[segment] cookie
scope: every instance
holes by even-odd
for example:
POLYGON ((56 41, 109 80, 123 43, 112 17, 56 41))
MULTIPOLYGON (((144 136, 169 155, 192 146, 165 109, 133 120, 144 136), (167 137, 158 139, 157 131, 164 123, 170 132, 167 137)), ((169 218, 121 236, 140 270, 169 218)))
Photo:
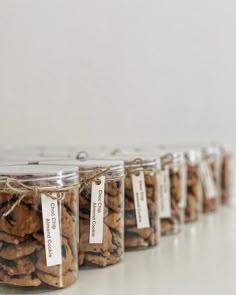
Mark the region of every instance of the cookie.
POLYGON ((13 260, 18 259, 31 254, 42 247, 38 242, 39 241, 27 241, 16 245, 12 244, 9 244, 3 247, 0 251, 0 257, 1 257, 7 260, 13 260))
POLYGON ((11 235, 5 232, 0 232, 0 241, 1 241, 14 244, 19 244, 19 243, 24 241, 24 238, 15 236, 13 235, 11 235))
POLYGON ((30 257, 24 257, 19 259, 9 262, 8 260, 6 260, 0 259, 0 269, 4 270, 9 276, 24 275, 28 275, 32 274, 35 270, 35 265, 30 257))
MULTIPOLYGON (((12 212, 5 217, 0 218, 0 230, 1 230, 11 235, 14 235, 19 237, 23 237, 34 232, 36 232, 42 229, 42 220, 37 212, 33 210, 29 207, 21 203, 20 205, 16 206, 12 212)), ((1 215, 8 210, 9 210, 12 205, 13 204, 9 204, 5 206, 0 210, 0 215, 1 215)))
POLYGON ((75 277, 72 271, 69 271, 62 275, 58 276, 54 276, 50 274, 42 272, 38 270, 37 269, 36 274, 41 281, 51 286, 59 288, 66 288, 73 284, 74 280, 75 282, 75 277))
POLYGON ((28 276, 12 276, 14 277, 9 276, 2 271, 0 269, 0 281, 6 284, 15 285, 13 286, 31 287, 36 287, 42 284, 41 280, 38 278, 33 277, 26 275, 28 276))

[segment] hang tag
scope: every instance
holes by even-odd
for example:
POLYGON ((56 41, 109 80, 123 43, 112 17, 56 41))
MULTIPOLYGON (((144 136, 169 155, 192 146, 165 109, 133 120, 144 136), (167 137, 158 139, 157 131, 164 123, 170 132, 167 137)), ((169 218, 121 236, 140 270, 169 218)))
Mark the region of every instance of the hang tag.
POLYGON ((200 165, 200 169, 201 181, 203 185, 207 199, 213 199, 217 197, 217 190, 216 185, 214 181, 213 176, 208 163, 205 161, 203 161, 200 165))
POLYGON ((158 188, 160 203, 160 217, 163 218, 167 218, 171 217, 171 202, 170 187, 169 168, 167 165, 160 173, 159 178, 158 184, 158 188))
POLYGON ((180 172, 180 187, 181 195, 181 199, 178 204, 179 208, 183 208, 184 209, 186 208, 187 200, 187 170, 186 165, 181 165, 180 172))
POLYGON ((48 267, 56 265, 62 265, 61 242, 60 227, 58 207, 58 201, 53 199, 49 197, 44 194, 41 195, 42 213, 43 223, 44 235, 45 247, 46 259, 46 263, 48 267))
POLYGON ((132 174, 132 182, 134 199, 136 218, 137 224, 137 228, 141 229, 142 228, 146 228, 150 227, 148 210, 147 201, 146 191, 144 175, 143 171, 140 171, 138 175, 132 174))
POLYGON ((105 180, 105 176, 101 176, 99 179, 100 183, 98 185, 96 182, 92 182, 91 202, 90 215, 90 228, 89 243, 92 244, 96 243, 101 244, 103 243, 103 239, 104 215, 104 202, 105 180))

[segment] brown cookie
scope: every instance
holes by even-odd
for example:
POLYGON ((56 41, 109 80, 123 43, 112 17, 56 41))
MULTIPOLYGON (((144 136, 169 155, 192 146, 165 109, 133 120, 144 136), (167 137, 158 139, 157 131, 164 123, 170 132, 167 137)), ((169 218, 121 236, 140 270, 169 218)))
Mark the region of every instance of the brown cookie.
POLYGON ((79 253, 78 258, 78 262, 79 266, 83 264, 84 263, 85 255, 84 253, 79 253))
POLYGON ((135 233, 137 234, 146 240, 147 239, 150 237, 152 231, 151 228, 147 228, 139 229, 136 227, 131 227, 127 229, 128 232, 135 233))
POLYGON ((129 176, 125 177, 125 191, 128 190, 133 190, 132 181, 131 177, 127 177, 129 176))
POLYGON ((8 260, 13 260, 18 259, 31 254, 36 250, 40 249, 41 247, 41 245, 37 242, 39 241, 28 241, 16 245, 12 244, 5 246, 0 250, 0 257, 1 257, 8 260))
POLYGON ((130 211, 136 210, 135 209, 134 201, 133 200, 129 200, 126 196, 125 201, 125 210, 130 211))
POLYGON ((116 212, 120 212, 123 206, 122 205, 121 199, 120 195, 118 195, 114 197, 115 196, 110 196, 106 194, 105 197, 105 204, 111 209, 116 212))
POLYGON ((24 241, 24 238, 19 237, 12 235, 9 234, 5 232, 0 232, 0 241, 1 241, 14 244, 19 244, 19 243, 24 241))
MULTIPOLYGON (((14 209, 8 216, 0 218, 0 230, 1 230, 15 236, 23 237, 28 234, 39 231, 42 227, 42 220, 36 211, 32 209, 21 203, 17 206, 14 209)), ((9 205, 3 207, 0 211, 0 215, 1 215, 8 210, 9 210, 12 205, 13 204, 7 204, 9 205)))
POLYGON ((107 250, 106 252, 100 253, 87 253, 85 256, 85 260, 91 263, 98 265, 102 267, 104 267, 108 265, 108 256, 110 256, 110 254, 107 250))
POLYGON ((70 237, 74 237, 76 231, 76 227, 74 218, 63 205, 61 208, 61 225, 62 233, 63 237, 70 238, 70 237))
POLYGON ((108 195, 114 196, 114 197, 119 195, 120 194, 120 190, 118 186, 117 188, 117 184, 116 181, 109 181, 107 185, 106 186, 106 190, 105 190, 108 195))
POLYGON ((103 243, 101 244, 89 244, 89 238, 90 224, 87 222, 80 220, 80 234, 79 247, 79 251, 84 252, 102 252, 106 251, 111 248, 112 248, 113 244, 112 243, 112 235, 107 225, 104 224, 103 231, 103 243))
POLYGON ((172 227, 171 223, 167 221, 163 221, 162 219, 161 224, 161 234, 163 235, 171 231, 172 227))
POLYGON ((27 275, 25 276, 17 276, 13 277, 9 276, 2 271, 0 269, 0 281, 6 284, 14 285, 16 286, 31 287, 29 286, 35 287, 39 286, 42 283, 40 279, 36 278, 32 278, 32 277, 27 275))
POLYGON ((146 186, 151 186, 155 187, 156 185, 157 179, 156 181, 156 176, 154 175, 145 175, 145 182, 146 186))
POLYGON ((125 223, 126 227, 128 225, 134 225, 136 226, 137 224, 136 219, 135 212, 125 212, 125 223))
POLYGON ((135 237, 134 236, 130 237, 126 236, 125 241, 125 247, 128 248, 145 247, 149 246, 148 245, 148 241, 147 243, 143 238, 139 236, 135 237))
POLYGON ((59 288, 64 288, 68 287, 73 284, 73 283, 75 280, 75 276, 73 272, 71 271, 69 271, 62 275, 56 277, 50 274, 39 271, 36 271, 36 275, 38 276, 40 280, 49 285, 52 286, 59 288))
POLYGON ((69 209, 73 214, 76 214, 77 208, 77 204, 76 200, 77 196, 75 195, 75 191, 71 190, 66 193, 63 201, 63 205, 69 209))
POLYGON ((37 253, 37 257, 36 268, 41 271, 41 272, 50 274, 54 276, 60 276, 60 275, 65 273, 69 270, 72 270, 73 265, 75 262, 74 260, 73 262, 73 257, 72 252, 70 248, 66 239, 63 239, 62 252, 62 265, 58 265, 47 267, 46 262, 46 256, 45 249, 43 249, 37 253))
POLYGON ((35 271, 35 266, 32 260, 28 257, 23 257, 23 258, 15 260, 16 261, 11 261, 11 263, 9 263, 9 261, 1 259, 0 262, 0 268, 4 270, 9 276, 22 275, 29 275, 33 272, 35 271))
POLYGON ((118 256, 121 256, 123 252, 123 232, 122 234, 120 233, 114 232, 116 231, 111 231, 112 235, 112 241, 113 245, 112 249, 116 249, 113 251, 116 252, 118 256))
POLYGON ((44 243, 44 235, 41 233, 37 232, 32 234, 33 238, 40 242, 44 243))
POLYGON ((4 204, 5 203, 10 201, 13 197, 12 195, 5 193, 1 192, 0 197, 0 205, 4 204))
POLYGON ((105 221, 104 221, 106 225, 113 229, 118 231, 122 229, 122 214, 120 213, 110 213, 105 219, 105 221))

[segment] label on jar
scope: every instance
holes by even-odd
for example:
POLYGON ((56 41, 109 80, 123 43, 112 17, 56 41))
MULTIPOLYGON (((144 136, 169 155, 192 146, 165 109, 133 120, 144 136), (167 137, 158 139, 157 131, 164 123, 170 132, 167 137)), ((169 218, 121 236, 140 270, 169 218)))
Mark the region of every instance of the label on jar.
POLYGON ((209 164, 205 161, 203 161, 200 166, 200 169, 201 181, 204 188, 206 197, 209 199, 213 199, 217 197, 217 191, 216 184, 215 184, 211 169, 210 170, 209 164))
POLYGON ((171 217, 171 202, 170 187, 169 168, 167 165, 161 172, 159 176, 159 182, 158 188, 160 204, 160 217, 163 218, 167 218, 171 217))
POLYGON ((143 171, 139 171, 138 175, 132 174, 132 182, 134 199, 136 218, 137 224, 137 228, 141 229, 142 228, 146 228, 150 227, 149 216, 147 202, 146 189, 144 175, 143 171))
POLYGON ((180 169, 180 185, 181 199, 179 203, 178 204, 179 208, 183 208, 184 209, 186 208, 187 200, 187 170, 186 165, 182 165, 180 169))
MULTIPOLYGON (((46 263, 48 267, 56 265, 62 265, 61 242, 60 227, 58 207, 58 201, 44 194, 41 195, 42 213, 43 223, 44 235, 45 247, 46 259, 46 263)), ((55 195, 56 198, 56 194, 51 194, 55 195)))
POLYGON ((105 176, 101 176, 98 180, 98 183, 94 181, 93 183, 92 181, 91 201, 90 216, 90 226, 89 243, 92 244, 96 243, 101 244, 103 243, 103 238, 104 216, 104 203, 105 181, 105 176))

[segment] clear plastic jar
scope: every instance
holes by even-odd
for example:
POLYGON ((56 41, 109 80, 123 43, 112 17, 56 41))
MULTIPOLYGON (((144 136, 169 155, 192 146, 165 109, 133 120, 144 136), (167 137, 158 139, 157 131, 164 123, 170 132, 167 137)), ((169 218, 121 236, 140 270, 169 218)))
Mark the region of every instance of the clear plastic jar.
POLYGON ((202 195, 201 185, 200 174, 200 166, 201 156, 200 151, 192 149, 191 149, 187 151, 186 150, 185 154, 187 165, 187 196, 185 212, 185 221, 186 223, 196 221, 199 219, 200 203, 201 205, 202 195))
POLYGON ((93 160, 61 159, 56 160, 49 160, 41 161, 40 164, 67 165, 72 165, 78 167, 80 178, 79 203, 79 228, 80 238, 78 260, 79 268, 86 268, 105 267, 109 265, 113 265, 121 261, 123 257, 124 245, 124 162, 119 160, 93 160))
POLYGON ((228 205, 231 198, 232 189, 231 184, 232 186, 232 156, 233 156, 232 152, 230 148, 226 146, 222 146, 221 149, 222 160, 221 165, 221 184, 220 182, 221 188, 221 204, 228 205))
POLYGON ((202 149, 202 157, 200 170, 201 174, 201 179, 203 196, 202 205, 202 212, 205 213, 213 212, 217 210, 218 205, 220 197, 220 185, 219 181, 220 177, 220 164, 219 166, 220 160, 219 155, 215 148, 209 147, 202 149))
POLYGON ((181 231, 181 225, 184 221, 184 212, 186 205, 186 199, 187 189, 186 182, 187 184, 186 173, 186 164, 184 158, 183 153, 171 152, 162 157, 162 175, 163 181, 165 188, 163 189, 165 192, 162 203, 162 205, 164 208, 161 212, 161 233, 163 236, 167 235, 176 234, 181 231), (168 176, 169 180, 166 179, 168 176))
POLYGON ((79 267, 103 267, 116 264, 122 260, 124 249, 124 165, 123 161, 109 160, 86 160, 84 161, 78 161, 79 163, 81 185, 80 190, 80 221, 79 225, 80 231, 79 256, 79 267))
POLYGON ((125 250, 131 250, 142 249, 157 245, 159 243, 160 233, 157 185, 157 174, 160 170, 160 162, 157 158, 144 156, 132 155, 116 155, 125 161, 126 176, 125 179, 125 250))
POLYGON ((78 268, 77 259, 78 229, 78 168, 69 166, 57 167, 45 165, 25 165, 15 166, 0 166, 0 247, 0 289, 4 294, 9 293, 28 292, 31 294, 35 292, 46 291, 50 291, 56 288, 64 288, 68 287, 76 281, 78 268))

